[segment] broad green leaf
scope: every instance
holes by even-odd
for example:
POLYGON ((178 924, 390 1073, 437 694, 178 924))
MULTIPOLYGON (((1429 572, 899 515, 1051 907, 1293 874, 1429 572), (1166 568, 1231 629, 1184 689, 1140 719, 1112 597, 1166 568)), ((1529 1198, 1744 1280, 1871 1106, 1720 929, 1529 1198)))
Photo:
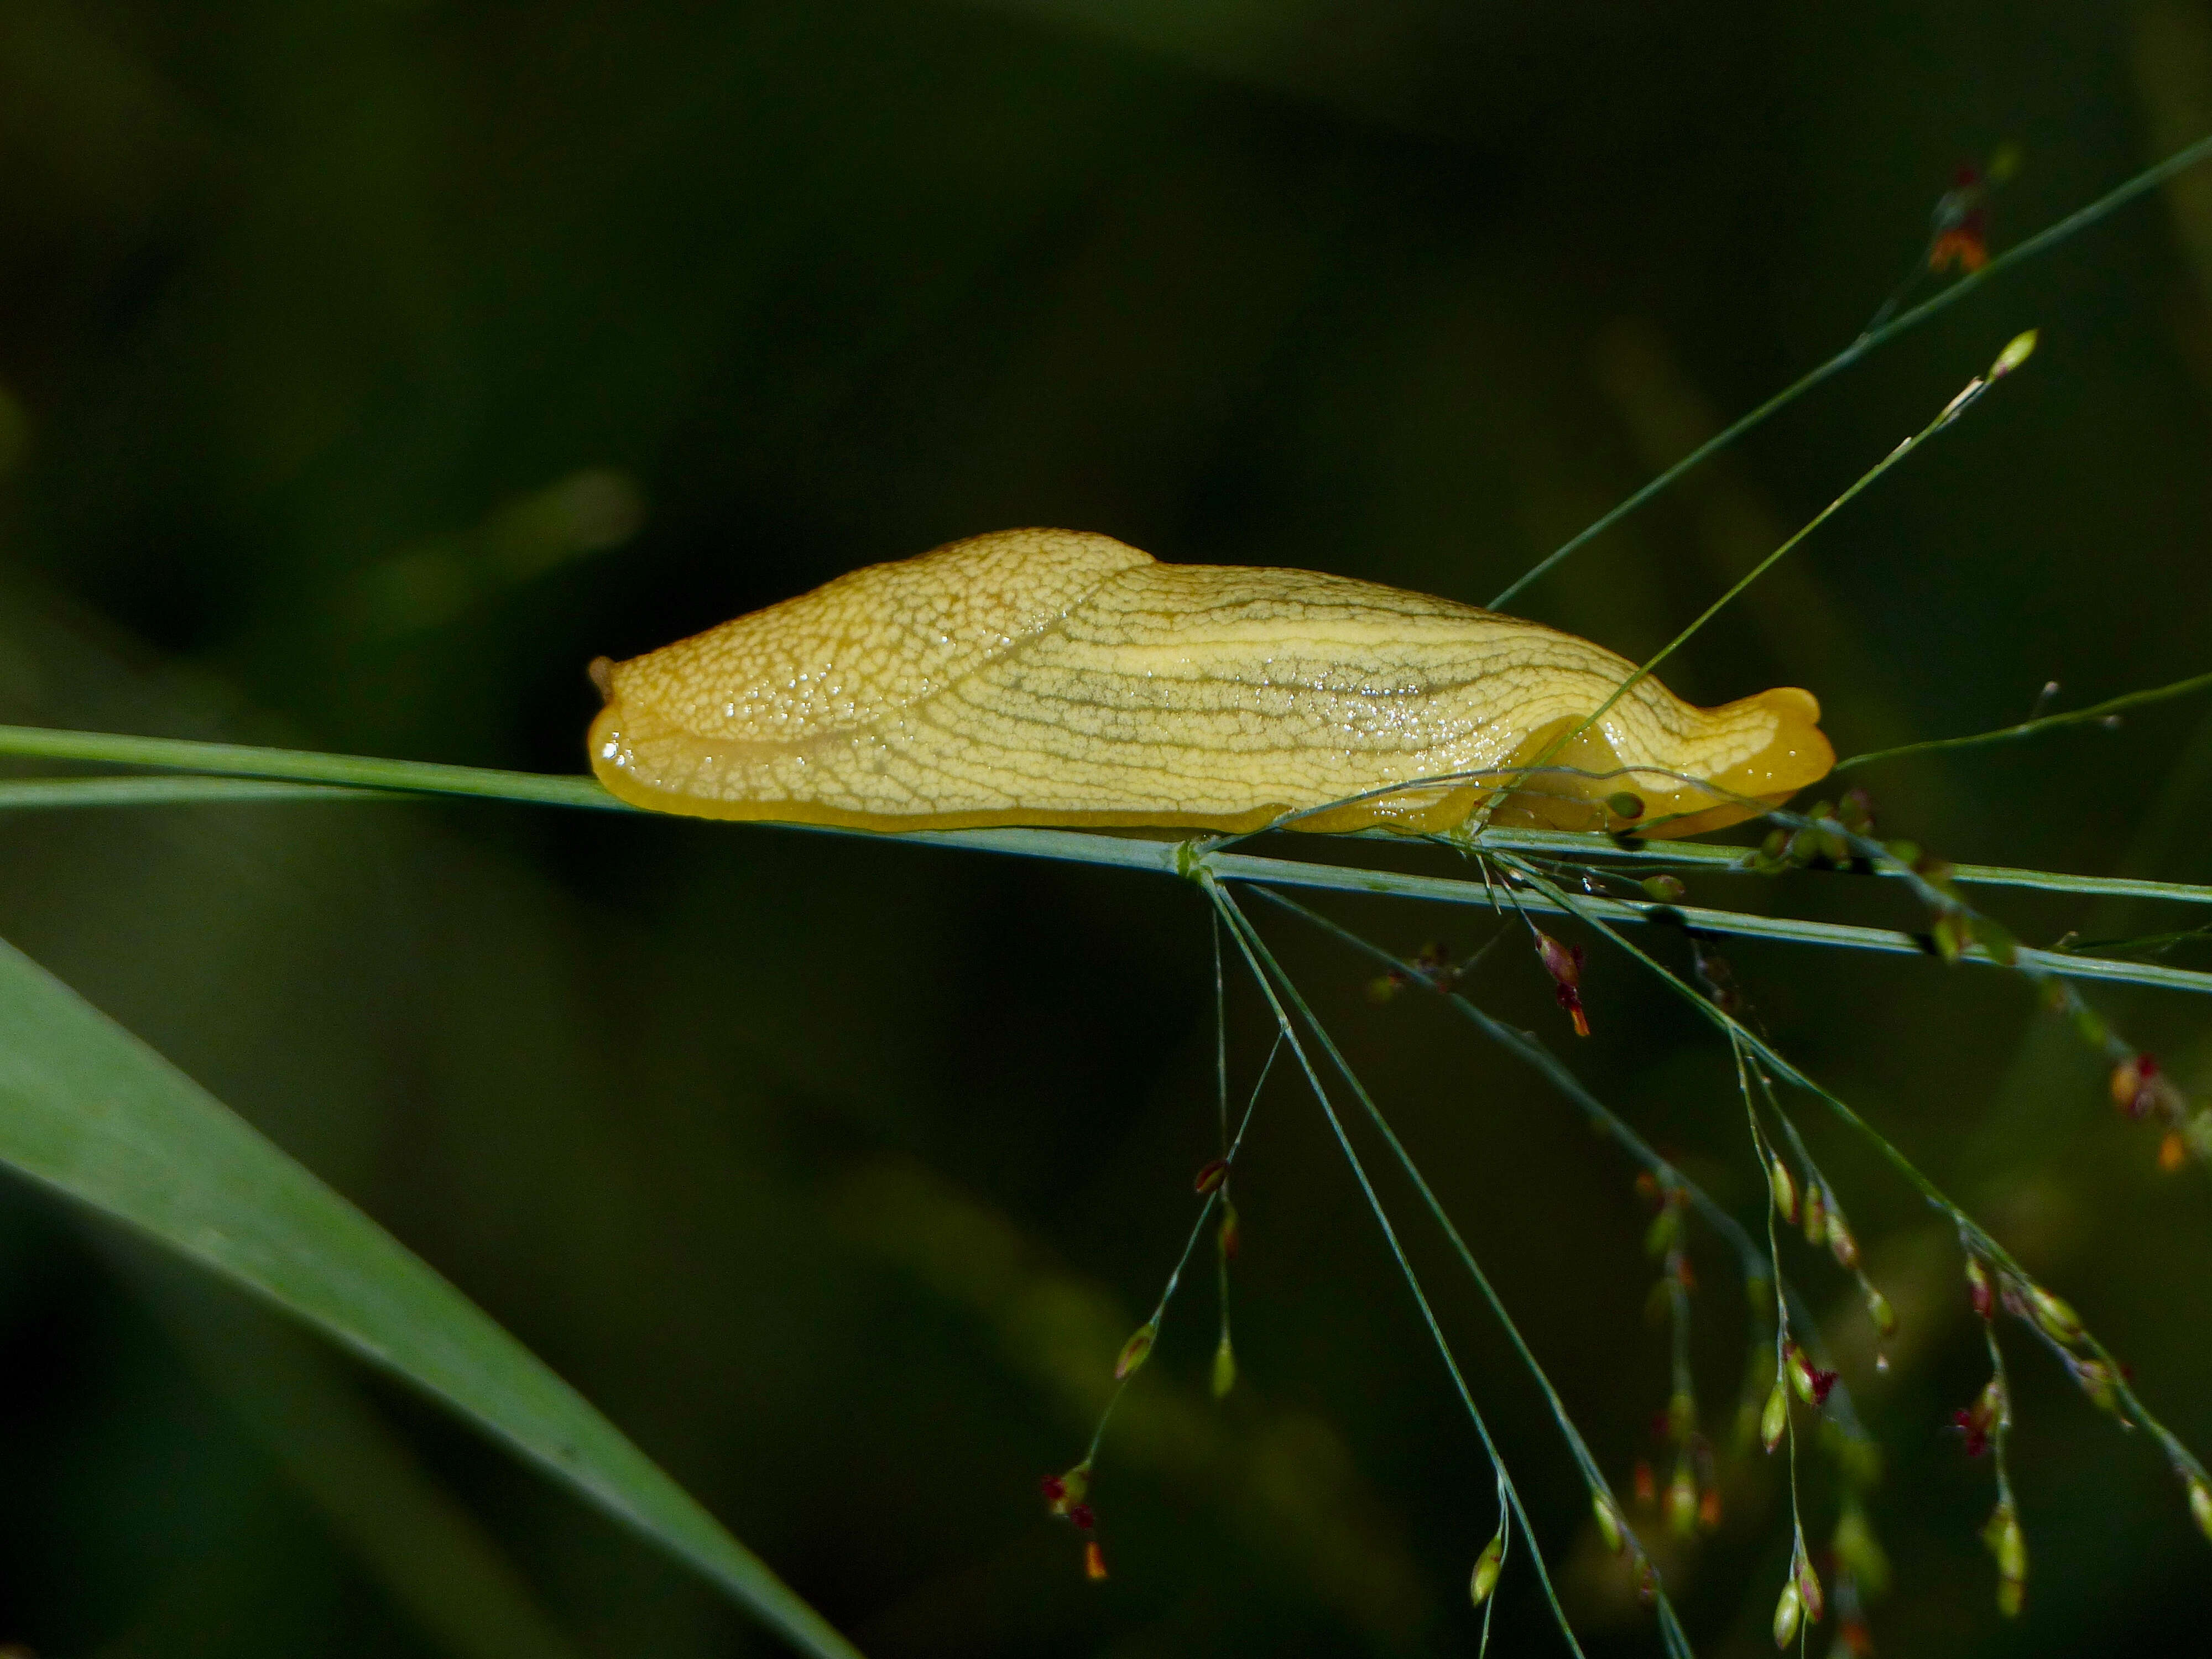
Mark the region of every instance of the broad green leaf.
POLYGON ((805 1653, 858 1659, 857 1650, 568 1385, 413 1254, 168 1062, 11 946, 0 941, 0 1161, 143 1231, 291 1311, 352 1349, 450 1404, 665 1550, 692 1565, 805 1653))
POLYGON ((537 1601, 529 1586, 491 1537, 418 1461, 414 1452, 315 1341, 293 1323, 172 1261, 151 1261, 143 1249, 115 1248, 106 1254, 139 1291, 204 1385, 229 1406, 365 1572, 426 1638, 452 1659, 579 1659, 576 1650, 537 1601))

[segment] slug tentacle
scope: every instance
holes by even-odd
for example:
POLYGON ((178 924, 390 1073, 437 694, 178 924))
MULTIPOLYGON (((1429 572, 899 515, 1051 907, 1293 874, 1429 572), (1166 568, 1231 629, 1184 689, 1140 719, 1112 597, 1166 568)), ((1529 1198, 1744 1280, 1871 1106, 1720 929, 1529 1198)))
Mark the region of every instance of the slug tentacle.
MULTIPOLYGON (((1104 536, 1026 529, 975 538, 909 560, 860 569, 805 594, 595 673, 606 701, 590 737, 592 767, 611 792, 636 805, 690 815, 895 830, 1028 824, 1254 830, 1278 818, 1401 782, 1545 765, 1514 785, 1491 821, 1587 828, 1607 824, 1607 800, 1626 789, 1644 800, 1656 834, 1684 834, 1753 815, 1730 795, 1777 802, 1826 773, 1834 760, 1811 694, 1790 687, 1700 710, 1647 678, 1553 755, 1635 670, 1595 644, 1518 618, 1351 579, 1285 569, 1168 565, 1104 536)), ((1300 829, 1451 829, 1497 792, 1486 781, 1430 784, 1301 817, 1300 829)))

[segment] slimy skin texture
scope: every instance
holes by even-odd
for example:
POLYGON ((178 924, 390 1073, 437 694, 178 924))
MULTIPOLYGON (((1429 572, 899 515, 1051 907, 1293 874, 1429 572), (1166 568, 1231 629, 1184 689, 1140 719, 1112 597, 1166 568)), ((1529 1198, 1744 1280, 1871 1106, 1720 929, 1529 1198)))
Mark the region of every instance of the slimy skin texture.
MULTIPOLYGON (((1581 724, 1635 671, 1631 662, 1578 637, 1462 604, 1328 574, 1283 569, 1165 564, 1105 536, 1032 528, 976 537, 903 562, 872 566, 644 656, 592 665, 606 701, 588 738, 593 770, 611 793, 638 806, 694 816, 900 830, 1017 824, 1249 832, 1284 816, 1411 780, 1528 766, 1581 724)), ((1811 694, 1790 687, 1700 710, 1647 677, 1546 763, 1596 774, 1649 767, 1705 781, 1724 793, 1776 803, 1827 773, 1834 760, 1811 694)), ((1741 821, 1754 811, 1670 775, 1577 777, 1547 770, 1520 781, 1489 821, 1579 829, 1623 826, 1604 803, 1626 790, 1643 799, 1644 833, 1674 836, 1741 821)), ((1298 819, 1298 829, 1449 830, 1498 793, 1488 781, 1423 786, 1298 819)))

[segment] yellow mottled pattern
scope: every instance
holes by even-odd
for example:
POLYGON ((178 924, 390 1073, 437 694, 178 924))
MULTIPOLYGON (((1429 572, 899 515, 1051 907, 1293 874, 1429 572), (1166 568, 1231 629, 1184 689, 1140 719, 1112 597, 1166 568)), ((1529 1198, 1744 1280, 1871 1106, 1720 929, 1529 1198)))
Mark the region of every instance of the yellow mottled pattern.
MULTIPOLYGON (((1574 635, 1450 601, 1327 574, 1271 568, 1168 565, 1103 535, 1024 529, 979 537, 903 562, 871 567, 641 658, 595 666, 608 700, 589 737, 593 769, 611 793, 639 805, 701 816, 904 830, 1022 823, 1241 830, 1394 784, 1529 765, 1583 723, 1634 670, 1626 659, 1574 635)), ((1658 769, 1603 780, 1550 770, 1521 780, 1492 820, 1589 828, 1611 822, 1602 803, 1624 789, 1641 797, 1657 834, 1736 822, 1749 811, 1664 773, 1680 773, 1725 793, 1776 801, 1826 774, 1833 762, 1810 694, 1784 688, 1705 711, 1646 678, 1548 763, 1588 774, 1658 769)), ((1495 792, 1472 781, 1425 786, 1300 819, 1302 829, 1449 828, 1495 792)))

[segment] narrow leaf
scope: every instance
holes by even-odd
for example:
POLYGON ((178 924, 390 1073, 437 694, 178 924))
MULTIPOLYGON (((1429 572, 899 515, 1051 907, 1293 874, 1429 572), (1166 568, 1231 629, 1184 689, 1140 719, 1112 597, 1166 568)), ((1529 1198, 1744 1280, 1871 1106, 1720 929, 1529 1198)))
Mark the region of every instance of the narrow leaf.
POLYGON ((827 1659, 859 1659, 854 1649, 582 1397, 430 1267, 154 1051, 7 944, 0 941, 0 1162, 143 1231, 298 1316, 355 1351, 440 1398, 665 1550, 696 1567, 802 1651, 827 1659))

